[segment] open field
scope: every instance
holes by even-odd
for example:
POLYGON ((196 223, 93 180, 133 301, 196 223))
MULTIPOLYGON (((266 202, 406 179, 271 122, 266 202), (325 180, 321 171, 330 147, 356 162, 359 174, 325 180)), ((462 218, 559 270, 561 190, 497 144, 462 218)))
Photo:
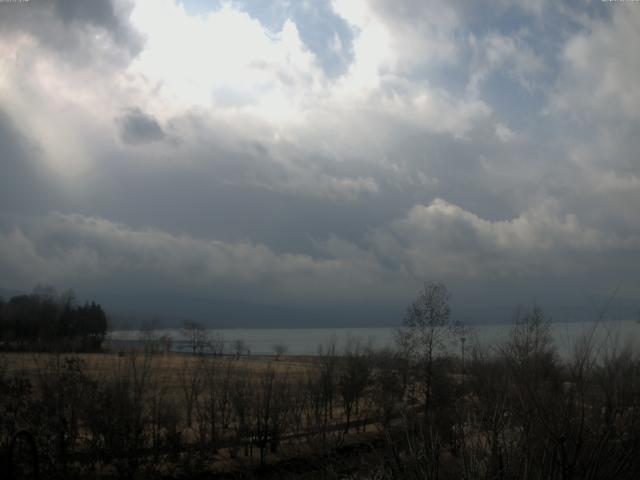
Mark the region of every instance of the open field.
MULTIPOLYGON (((176 353, 149 356, 150 368, 155 371, 161 371, 169 378, 177 378, 177 373, 185 368, 217 368, 228 362, 233 362, 235 366, 245 368, 257 373, 270 369, 274 369, 278 372, 296 373, 301 374, 307 371, 314 362, 316 357, 308 356, 284 356, 277 360, 275 356, 261 355, 249 356, 243 356, 237 359, 232 355, 218 356, 199 356, 176 353)), ((122 371, 131 360, 131 352, 125 353, 81 353, 77 354, 67 353, 56 354, 37 352, 0 352, 0 364, 7 375, 23 374, 29 376, 34 376, 55 367, 56 363, 64 363, 65 359, 77 358, 82 361, 86 374, 93 378, 99 378, 110 373, 122 371)), ((138 357, 143 354, 139 352, 138 357)))

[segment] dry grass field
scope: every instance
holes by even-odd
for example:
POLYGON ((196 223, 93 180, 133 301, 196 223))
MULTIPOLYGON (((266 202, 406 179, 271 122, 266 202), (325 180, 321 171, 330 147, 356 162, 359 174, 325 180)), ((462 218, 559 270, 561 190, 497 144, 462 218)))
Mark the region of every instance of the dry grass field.
MULTIPOLYGON (((0 352, 0 369, 7 375, 23 374, 33 376, 55 369, 57 365, 70 358, 78 358, 83 362, 85 372, 93 378, 97 379, 114 372, 122 372, 133 360, 140 361, 144 358, 144 351, 131 351, 119 353, 53 353, 31 352, 0 352)), ((154 371, 161 372, 171 378, 183 369, 208 368, 219 368, 224 365, 230 363, 257 373, 272 369, 279 373, 302 374, 309 371, 314 362, 315 357, 303 356, 283 356, 278 360, 275 356, 261 355, 236 357, 232 355, 218 356, 205 355, 201 356, 178 353, 150 355, 148 359, 150 368, 154 371)))

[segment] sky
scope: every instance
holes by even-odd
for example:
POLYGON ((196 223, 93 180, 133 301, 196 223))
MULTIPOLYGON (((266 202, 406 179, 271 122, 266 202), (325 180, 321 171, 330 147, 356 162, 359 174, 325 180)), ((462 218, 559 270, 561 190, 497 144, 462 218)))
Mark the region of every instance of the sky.
POLYGON ((36 284, 51 285, 105 302, 108 308, 207 319, 212 322, 277 325, 397 323, 425 281, 445 282, 452 295, 453 310, 471 321, 491 321, 520 304, 548 305, 562 321, 576 308, 591 316, 612 296, 633 310, 640 307, 640 2, 518 0, 486 2, 413 0, 251 1, 181 0, 32 0, 0 3, 0 289, 7 291, 29 290, 36 284))

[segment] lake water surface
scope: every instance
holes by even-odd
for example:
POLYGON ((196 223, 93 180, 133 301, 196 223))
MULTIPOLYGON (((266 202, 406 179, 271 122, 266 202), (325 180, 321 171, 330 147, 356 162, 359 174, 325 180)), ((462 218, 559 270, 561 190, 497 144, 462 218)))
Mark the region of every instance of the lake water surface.
MULTIPOLYGON (((325 345, 335 340, 338 351, 342 351, 347 344, 354 339, 364 344, 371 344, 374 348, 393 347, 395 343, 395 338, 398 328, 346 328, 262 329, 218 329, 209 331, 211 335, 220 334, 224 339, 226 353, 232 353, 234 341, 242 339, 252 354, 273 354, 275 345, 281 344, 286 346, 288 354, 299 355, 312 355, 318 353, 318 345, 325 345)), ((640 323, 633 321, 604 321, 602 322, 560 322, 551 324, 551 334, 559 353, 564 356, 572 352, 576 342, 593 332, 593 337, 597 342, 619 347, 629 345, 638 350, 640 335, 640 323)), ((507 337, 513 326, 508 324, 470 325, 464 335, 466 348, 476 344, 491 347, 498 347, 507 337)), ((187 350, 184 340, 183 331, 179 329, 156 330, 157 335, 168 334, 174 341, 174 350, 187 350)), ((140 331, 115 331, 110 334, 111 339, 117 341, 135 341, 141 338, 140 331)), ((457 349, 460 345, 459 339, 454 339, 451 343, 451 349, 457 349)))

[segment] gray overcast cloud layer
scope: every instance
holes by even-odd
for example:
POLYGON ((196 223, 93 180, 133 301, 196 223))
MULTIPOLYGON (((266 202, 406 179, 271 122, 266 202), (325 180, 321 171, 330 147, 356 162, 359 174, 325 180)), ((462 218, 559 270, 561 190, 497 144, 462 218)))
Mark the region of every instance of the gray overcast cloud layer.
POLYGON ((488 10, 473 2, 335 0, 331 2, 209 2, 194 0, 33 1, 0 4, 0 288, 16 291, 44 282, 94 295, 145 295, 162 292, 202 299, 276 305, 356 308, 363 319, 381 305, 403 306, 426 279, 448 283, 460 308, 495 306, 505 308, 535 300, 564 305, 607 296, 613 290, 631 303, 640 304, 640 59, 640 3, 499 1, 488 10))

